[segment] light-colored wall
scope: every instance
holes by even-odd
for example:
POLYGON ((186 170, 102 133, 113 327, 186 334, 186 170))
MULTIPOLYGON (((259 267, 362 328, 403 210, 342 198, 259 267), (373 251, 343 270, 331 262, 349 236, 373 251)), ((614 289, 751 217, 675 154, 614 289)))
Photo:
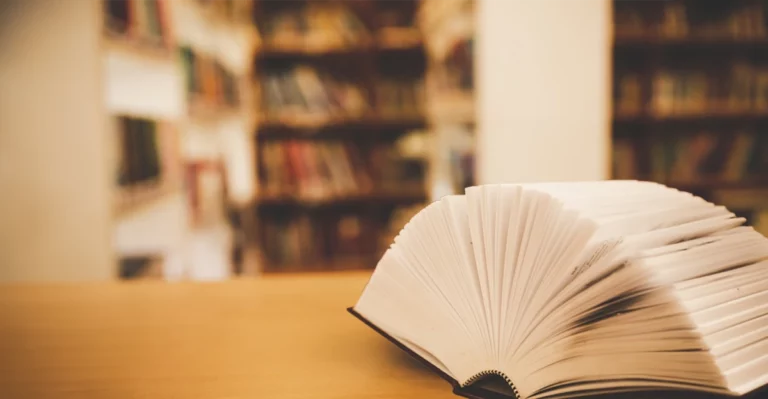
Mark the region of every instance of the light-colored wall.
POLYGON ((478 148, 478 175, 480 183, 587 180, 602 179, 609 177, 611 50, 611 5, 609 0, 478 0, 477 42, 478 148))
POLYGON ((111 247, 110 208, 110 189, 112 181, 107 163, 106 123, 101 83, 101 65, 98 58, 100 31, 100 13, 98 0, 59 1, 53 0, 11 0, 0 3, 0 281, 57 281, 104 280, 114 277, 116 269, 111 247))

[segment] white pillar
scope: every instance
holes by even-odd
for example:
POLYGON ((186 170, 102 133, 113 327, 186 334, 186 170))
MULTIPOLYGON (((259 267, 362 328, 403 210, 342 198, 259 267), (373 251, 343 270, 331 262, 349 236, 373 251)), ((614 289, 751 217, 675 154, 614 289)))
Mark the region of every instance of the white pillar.
POLYGON ((482 183, 587 180, 604 179, 609 177, 611 73, 611 2, 607 0, 478 0, 477 42, 476 59, 478 111, 478 180, 482 183))
POLYGON ((111 201, 112 169, 108 167, 108 141, 99 56, 99 43, 102 32, 99 1, 10 0, 0 6, 0 145, 0 281, 52 281, 107 280, 117 275, 111 242, 111 201))

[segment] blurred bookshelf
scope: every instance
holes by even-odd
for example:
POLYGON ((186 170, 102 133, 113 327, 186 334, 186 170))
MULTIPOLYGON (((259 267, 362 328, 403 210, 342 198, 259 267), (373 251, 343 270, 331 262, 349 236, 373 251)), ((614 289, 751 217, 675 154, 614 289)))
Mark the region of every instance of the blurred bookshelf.
POLYGON ((204 279, 220 279, 240 274, 244 266, 245 238, 247 225, 242 221, 249 219, 249 205, 253 200, 253 176, 243 176, 242 171, 253 169, 254 147, 250 139, 255 119, 251 79, 252 71, 252 58, 261 40, 251 20, 254 3, 250 0, 188 0, 176 7, 178 22, 178 53, 183 73, 186 113, 183 124, 185 185, 189 215, 188 246, 190 272, 204 279))
POLYGON ((700 195, 709 200, 722 203, 748 219, 763 235, 768 233, 768 96, 768 35, 766 31, 767 2, 760 0, 704 1, 675 0, 663 2, 631 1, 614 1, 613 178, 655 180, 700 195))
POLYGON ((261 45, 253 60, 258 120, 254 139, 257 150, 255 175, 258 189, 254 203, 257 244, 261 253, 260 269, 264 272, 310 271, 373 268, 377 258, 387 247, 382 241, 396 215, 409 207, 423 205, 428 197, 429 154, 425 145, 428 139, 424 80, 426 63, 424 44, 416 19, 418 1, 366 1, 255 1, 253 17, 260 34, 261 45))
POLYGON ((251 137, 253 119, 250 74, 251 60, 258 38, 251 21, 253 3, 249 0, 106 0, 101 2, 104 36, 103 44, 106 73, 107 110, 112 120, 113 163, 116 171, 116 251, 119 258, 134 261, 146 258, 161 272, 150 275, 170 278, 225 278, 233 272, 232 260, 239 246, 237 227, 231 220, 241 204, 249 202, 248 186, 253 182, 234 179, 232 170, 253 168, 247 164, 252 151, 251 141, 237 137, 251 137), (216 264, 206 271, 198 272, 208 266, 201 263, 216 264))
POLYGON ((181 234, 166 234, 176 229, 167 227, 161 239, 151 238, 150 226, 182 226, 181 212, 165 212, 183 206, 184 179, 180 149, 179 120, 182 115, 182 93, 179 86, 174 84, 176 78, 175 35, 173 29, 173 10, 169 3, 161 0, 143 1, 101 1, 103 39, 100 56, 103 60, 107 115, 109 122, 107 132, 112 147, 109 167, 114 174, 113 217, 115 252, 119 261, 116 275, 122 278, 161 278, 168 248, 175 246, 181 234), (155 265, 152 273, 136 273, 138 263, 155 265))

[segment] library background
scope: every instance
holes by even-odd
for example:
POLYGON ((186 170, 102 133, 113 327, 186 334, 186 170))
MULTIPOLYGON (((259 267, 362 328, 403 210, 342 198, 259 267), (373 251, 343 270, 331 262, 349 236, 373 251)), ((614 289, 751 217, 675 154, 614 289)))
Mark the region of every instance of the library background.
POLYGON ((0 251, 0 281, 69 281, 122 279, 217 280, 273 273, 370 269, 411 216, 429 202, 476 184, 549 180, 639 179, 656 181, 700 195, 744 215, 760 231, 768 234, 768 34, 768 0, 713 1, 353 0, 346 1, 190 0, 86 0, 71 2, 11 0, 0 5, 0 251))

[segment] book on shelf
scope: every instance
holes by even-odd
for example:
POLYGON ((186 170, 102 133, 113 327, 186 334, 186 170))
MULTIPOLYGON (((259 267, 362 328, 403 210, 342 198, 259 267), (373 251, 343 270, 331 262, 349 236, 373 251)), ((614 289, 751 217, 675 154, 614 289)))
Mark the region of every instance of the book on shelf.
POLYGON ((689 31, 686 9, 685 5, 680 3, 675 3, 673 4, 664 4, 662 11, 662 17, 659 26, 658 26, 660 34, 665 37, 672 38, 683 37, 687 35, 689 31))
POLYGON ((361 213, 345 211, 337 214, 319 216, 306 214, 284 216, 268 217, 263 221, 262 230, 264 254, 268 271, 291 271, 333 268, 345 263, 358 261, 357 268, 370 266, 362 260, 369 258, 373 252, 378 230, 374 220, 361 213))
POLYGON ((376 102, 376 110, 378 115, 385 118, 398 118, 419 117, 425 114, 426 103, 424 83, 422 79, 407 79, 381 78, 377 83, 375 88, 376 102))
POLYGON ((117 179, 116 208, 119 213, 134 207, 153 201, 181 187, 182 181, 182 172, 180 166, 181 154, 177 132, 173 125, 166 122, 125 116, 121 116, 114 119, 118 137, 116 141, 117 149, 117 162, 116 169, 117 179))
POLYGON ((650 29, 648 16, 644 15, 640 10, 631 3, 627 2, 614 2, 614 15, 613 15, 615 30, 615 35, 617 38, 624 37, 640 37, 647 36, 650 29))
POLYGON ((124 187, 160 179, 162 171, 161 152, 157 130, 157 123, 153 120, 129 117, 118 117, 119 146, 118 177, 117 184, 124 187))
MULTIPOLYGON (((768 113, 768 69, 742 62, 734 62, 725 76, 697 71, 666 70, 657 73, 651 77, 650 116, 663 117, 681 115, 735 115, 752 113, 763 114, 768 113)), ((614 101, 616 116, 636 116, 642 114, 642 84, 640 75, 636 73, 624 73, 618 78, 615 86, 614 101)))
POLYGON ((768 165, 765 160, 768 153, 768 140, 762 132, 746 131, 737 131, 732 134, 703 132, 691 134, 650 136, 650 146, 644 146, 639 138, 619 138, 615 141, 613 154, 614 168, 614 178, 634 178, 646 174, 656 181, 674 184, 721 183, 765 182, 764 176, 768 171, 768 165), (649 165, 649 170, 644 170, 643 164, 649 165))
POLYGON ((628 73, 620 76, 614 86, 614 104, 615 109, 614 113, 618 116, 629 115, 639 115, 642 111, 642 85, 640 75, 635 73, 628 73))
POLYGON ((654 114, 661 116, 676 114, 702 114, 708 109, 708 81, 706 75, 699 72, 685 73, 661 72, 654 76, 652 89, 653 91, 653 96, 651 101, 654 114))
POLYGON ((110 32, 135 41, 167 47, 171 46, 172 42, 170 26, 170 17, 168 5, 164 0, 105 0, 103 3, 106 29, 110 32))
MULTIPOLYGON (((365 217, 359 213, 351 212, 344 212, 329 219, 324 235, 329 239, 329 245, 335 259, 346 259, 363 258, 373 253, 373 249, 372 245, 375 244, 375 239, 370 239, 379 233, 371 218, 365 217)), ((362 267, 369 267, 371 266, 363 263, 362 267)))
POLYGON ((226 223, 227 214, 227 188, 224 164, 219 161, 197 161, 186 163, 188 203, 193 227, 212 227, 226 223))
POLYGON ((361 86, 350 81, 336 78, 330 74, 322 73, 316 69, 305 65, 298 65, 287 69, 268 71, 262 78, 263 117, 268 121, 277 121, 282 123, 300 125, 316 125, 344 119, 358 119, 364 116, 371 108, 365 92, 361 86))
POLYGON ((633 181, 584 182, 489 185, 468 188, 463 195, 447 196, 425 207, 406 224, 377 264, 371 278, 351 312, 453 384, 455 394, 473 398, 511 398, 538 399, 601 395, 637 394, 629 397, 696 397, 690 394, 739 395, 758 394, 768 380, 768 306, 768 240, 727 209, 695 196, 654 183, 633 181))
POLYGON ((216 108, 227 107, 237 107, 240 103, 240 93, 238 85, 238 77, 214 58, 197 52, 187 46, 181 46, 179 50, 185 77, 186 90, 192 107, 216 108))
POLYGON ((322 250, 321 245, 322 237, 317 226, 313 226, 311 219, 306 216, 284 220, 279 219, 271 220, 265 220, 262 226, 262 234, 264 241, 263 250, 267 261, 271 266, 284 268, 296 265, 311 263, 322 258, 322 250))
POLYGON ((318 141, 283 140, 263 142, 261 150, 262 163, 259 173, 260 184, 263 188, 265 198, 276 197, 298 198, 309 202, 327 200, 353 198, 363 196, 378 196, 387 193, 404 194, 423 193, 425 171, 423 161, 402 157, 393 145, 377 145, 367 148, 355 144, 336 141, 318 141))
POLYGON ((370 43, 370 37, 368 29, 356 14, 342 4, 332 3, 306 2, 308 3, 295 3, 296 7, 277 9, 266 13, 258 25, 262 31, 262 36, 266 45, 278 50, 321 52, 339 49, 365 46, 370 43))
POLYGON ((326 142, 316 143, 297 141, 271 141, 263 144, 262 183, 266 193, 270 193, 272 196, 289 195, 311 200, 333 197, 342 197, 367 193, 373 188, 369 175, 362 173, 364 168, 351 145, 339 142, 326 142))

